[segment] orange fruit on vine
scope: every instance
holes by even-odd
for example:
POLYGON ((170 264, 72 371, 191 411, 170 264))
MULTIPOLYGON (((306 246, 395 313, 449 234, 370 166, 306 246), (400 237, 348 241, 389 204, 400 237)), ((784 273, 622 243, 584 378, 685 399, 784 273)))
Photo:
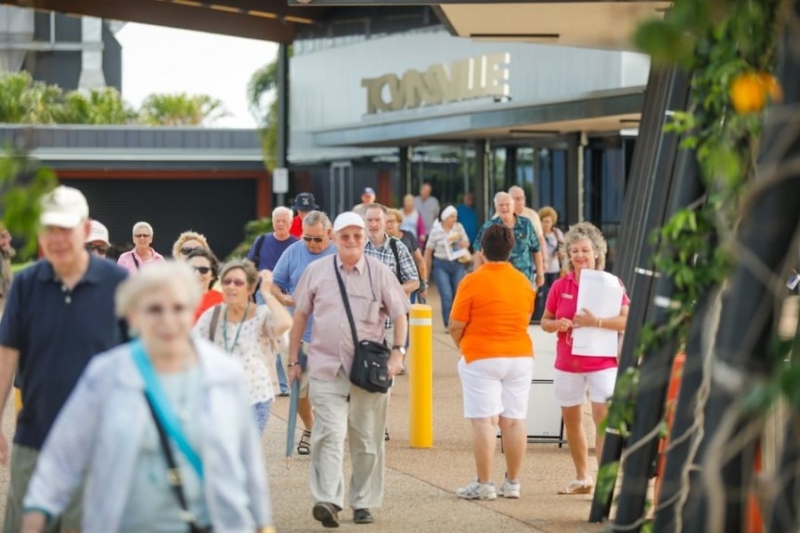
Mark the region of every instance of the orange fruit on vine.
POLYGON ((771 102, 781 102, 783 96, 781 87, 777 79, 771 74, 764 72, 760 72, 758 75, 763 88, 769 97, 771 102))
POLYGON ((734 79, 730 89, 730 95, 733 106, 737 113, 743 114, 747 113, 760 112, 764 107, 768 100, 773 102, 780 101, 782 97, 782 93, 780 85, 775 77, 768 73, 764 72, 748 72, 740 75, 734 79))

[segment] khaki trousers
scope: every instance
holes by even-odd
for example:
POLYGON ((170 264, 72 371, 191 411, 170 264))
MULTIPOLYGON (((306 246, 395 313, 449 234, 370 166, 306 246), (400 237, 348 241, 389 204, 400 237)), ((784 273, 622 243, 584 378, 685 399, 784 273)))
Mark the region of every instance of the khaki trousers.
POLYGON ((325 381, 311 378, 310 397, 315 414, 311 440, 311 460, 310 481, 312 496, 315 503, 331 503, 344 509, 344 483, 343 462, 345 437, 349 441, 352 469, 350 484, 349 504, 352 509, 376 508, 382 505, 385 472, 384 463, 384 433, 389 394, 371 393, 352 385, 345 371, 341 368, 334 381, 325 381))
MULTIPOLYGON (((6 513, 3 529, 4 533, 18 533, 21 529, 23 500, 30 481, 34 473, 39 453, 36 449, 20 445, 14 443, 10 463, 10 485, 8 491, 6 513)), ((83 488, 81 486, 72 497, 70 502, 63 515, 51 521, 43 530, 47 533, 55 533, 63 531, 79 531, 81 524, 81 509, 82 505, 81 496, 83 488)))

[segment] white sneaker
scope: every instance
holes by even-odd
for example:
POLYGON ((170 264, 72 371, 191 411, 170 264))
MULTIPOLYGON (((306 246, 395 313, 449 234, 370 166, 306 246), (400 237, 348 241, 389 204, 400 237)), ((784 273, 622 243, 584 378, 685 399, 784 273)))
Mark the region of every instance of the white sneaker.
POLYGON ((463 499, 474 500, 496 500, 497 494, 493 482, 482 484, 475 478, 469 485, 460 488, 455 491, 456 496, 463 499))
POLYGON ((510 481, 506 479, 501 487, 496 493, 501 497, 512 499, 516 499, 520 498, 520 483, 517 481, 510 481))

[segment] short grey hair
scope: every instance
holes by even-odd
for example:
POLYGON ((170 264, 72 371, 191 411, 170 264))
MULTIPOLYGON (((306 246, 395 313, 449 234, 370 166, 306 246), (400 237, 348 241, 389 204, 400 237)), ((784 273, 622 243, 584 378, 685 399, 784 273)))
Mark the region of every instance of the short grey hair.
POLYGON ((271 214, 272 219, 276 218, 277 215, 282 214, 288 215, 290 219, 293 217, 293 211, 290 209, 286 207, 282 206, 277 206, 272 212, 272 216, 271 214))
POLYGON ((509 195, 511 195, 515 192, 521 192, 524 198, 526 196, 523 188, 519 186, 515 185, 511 187, 508 190, 509 195))
POLYGON ((495 195, 493 201, 495 205, 496 206, 499 201, 503 199, 507 199, 513 202, 513 200, 511 196, 508 192, 502 191, 495 193, 495 195))
POLYGON ((596 258, 595 263, 596 270, 605 270, 607 250, 607 243, 600 230, 594 225, 589 222, 581 222, 570 227, 564 238, 565 254, 567 271, 571 272, 575 269, 571 261, 569 252, 572 245, 581 240, 588 239, 591 243, 596 258))
POLYGON ((305 228, 310 228, 315 226, 321 223, 324 230, 328 230, 331 226, 331 222, 328 216, 324 212, 316 210, 313 210, 308 213, 303 221, 302 226, 305 228))
POLYGON ((137 229, 142 228, 144 228, 148 230, 152 237, 154 233, 153 228, 148 222, 142 221, 140 221, 135 224, 134 225, 132 229, 132 235, 135 236, 137 229))
POLYGON ((168 260, 161 262, 154 262, 143 265, 140 271, 124 280, 116 289, 115 310, 118 317, 125 317, 134 310, 142 296, 151 292, 163 290, 181 284, 189 297, 187 304, 193 311, 198 305, 201 298, 201 293, 194 270, 188 263, 181 261, 168 260))
POLYGON ((367 205, 364 212, 366 217, 366 213, 372 210, 379 210, 383 213, 384 219, 387 217, 388 213, 388 208, 385 206, 381 204, 377 203, 373 203, 367 205))

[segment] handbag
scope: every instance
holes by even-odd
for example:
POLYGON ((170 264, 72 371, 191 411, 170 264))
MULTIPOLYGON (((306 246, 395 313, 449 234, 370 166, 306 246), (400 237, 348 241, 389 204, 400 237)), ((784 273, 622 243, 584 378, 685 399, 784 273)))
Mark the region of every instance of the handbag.
POLYGON ((336 262, 336 256, 334 255, 334 267, 340 291, 348 319, 355 348, 353 362, 350 374, 350 380, 352 384, 369 392, 378 393, 387 393, 394 381, 388 377, 388 362, 392 351, 383 343, 367 340, 359 341, 349 301, 343 281, 336 262))
POLYGON ((457 258, 457 262, 463 264, 467 264, 471 262, 472 262, 472 254, 467 250, 466 249, 466 253, 462 255, 457 258))

